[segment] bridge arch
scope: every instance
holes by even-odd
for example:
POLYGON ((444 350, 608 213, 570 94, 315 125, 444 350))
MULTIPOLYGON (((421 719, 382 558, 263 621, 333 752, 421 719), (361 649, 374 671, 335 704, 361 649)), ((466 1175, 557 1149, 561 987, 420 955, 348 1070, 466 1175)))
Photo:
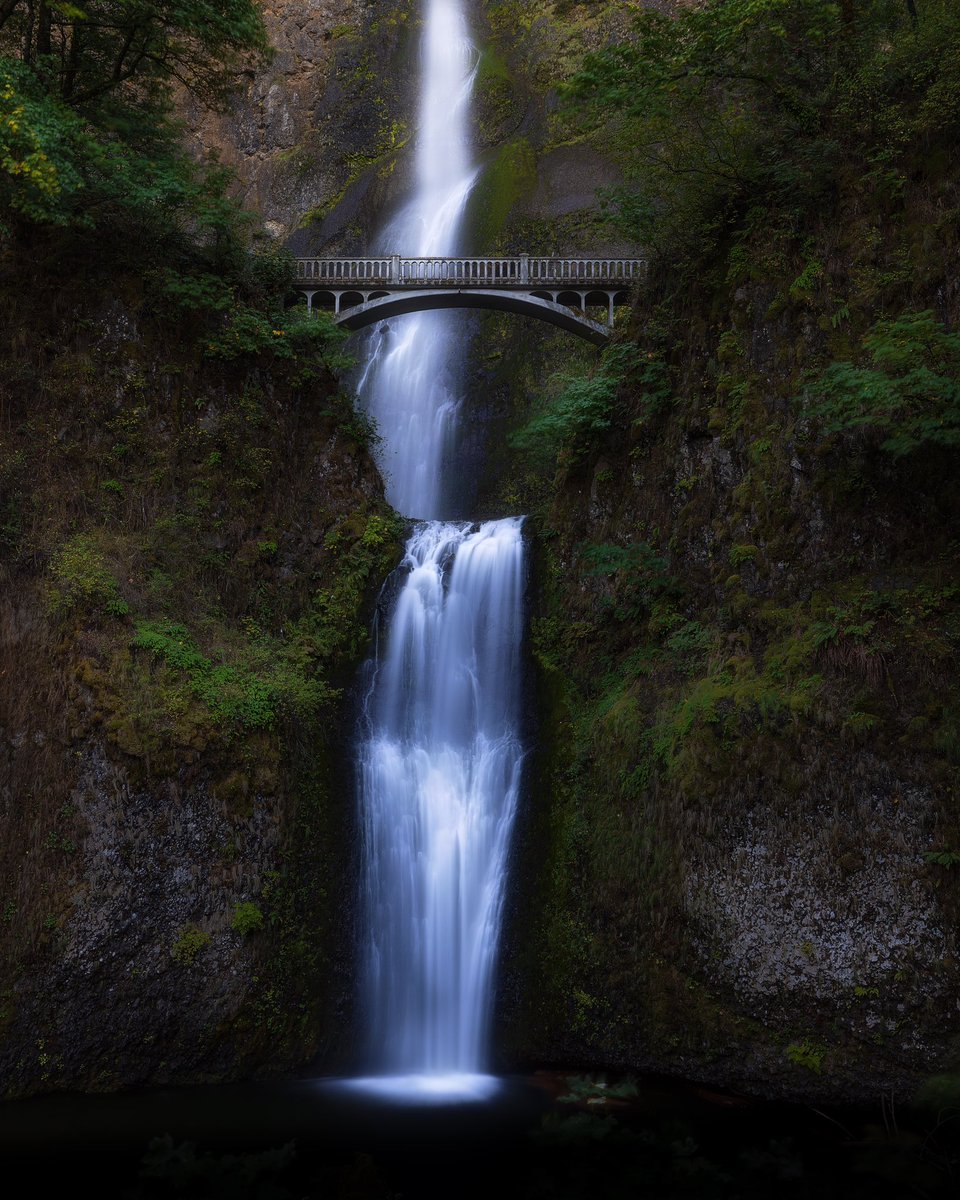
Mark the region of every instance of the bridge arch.
MULTIPOLYGON (((390 293, 346 308, 345 300, 359 293, 346 293, 342 299, 340 310, 335 318, 336 323, 349 330, 356 331, 373 325, 390 317, 424 311, 465 308, 503 311, 537 318, 600 346, 605 345, 610 337, 609 327, 572 311, 566 305, 547 298, 542 294, 474 288, 467 290, 433 287, 428 289, 390 293)), ((573 303, 579 306, 582 297, 575 293, 573 303)))
POLYGON ((486 308, 533 316, 600 345, 607 340, 615 318, 615 307, 630 302, 630 290, 644 275, 645 263, 643 259, 533 257, 525 253, 518 256, 470 258, 446 257, 409 258, 396 254, 374 258, 297 258, 294 286, 306 293, 308 309, 316 306, 332 310, 336 321, 349 329, 360 328, 397 314, 447 308, 486 308), (606 323, 595 321, 587 313, 594 309, 606 310, 606 323))

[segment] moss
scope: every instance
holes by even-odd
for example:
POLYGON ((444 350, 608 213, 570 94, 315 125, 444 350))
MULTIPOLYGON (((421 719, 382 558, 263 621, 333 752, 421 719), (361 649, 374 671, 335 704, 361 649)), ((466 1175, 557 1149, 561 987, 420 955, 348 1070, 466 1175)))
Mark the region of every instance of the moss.
POLYGON ((477 68, 474 89, 474 106, 477 113, 480 146, 484 148, 502 145, 522 119, 523 110, 516 92, 516 82, 504 55, 489 44, 482 49, 477 68))
POLYGON ((508 218, 521 201, 531 193, 537 182, 536 156, 529 141, 522 137, 513 140, 499 148, 484 166, 480 179, 471 196, 466 217, 466 225, 472 232, 472 239, 482 252, 494 253, 502 247, 508 218))

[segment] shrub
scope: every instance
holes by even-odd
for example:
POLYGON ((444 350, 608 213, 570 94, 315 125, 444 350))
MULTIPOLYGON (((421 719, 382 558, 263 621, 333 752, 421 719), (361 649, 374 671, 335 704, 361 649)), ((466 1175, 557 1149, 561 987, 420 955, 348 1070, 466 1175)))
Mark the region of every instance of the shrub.
POLYGON ((809 381, 803 401, 808 414, 821 422, 828 433, 863 430, 881 438, 881 449, 898 458, 927 445, 960 447, 960 334, 948 331, 929 311, 905 313, 896 319, 877 322, 862 342, 869 366, 837 361, 809 381))
POLYGON ((332 697, 332 691, 316 674, 310 662, 297 655, 295 647, 289 650, 269 644, 251 646, 242 666, 216 663, 198 649, 189 630, 180 623, 138 621, 132 648, 150 652, 172 669, 183 672, 187 676, 191 690, 218 722, 250 729, 268 729, 274 726, 282 710, 309 716, 332 697))
POLYGON ((182 929, 173 946, 171 952, 172 958, 179 963, 189 966, 193 964, 197 956, 211 941, 211 935, 195 925, 188 925, 182 929))
POLYGON ((352 364, 340 349, 348 334, 336 326, 329 315, 320 311, 308 312, 302 309, 266 312, 243 303, 238 303, 228 312, 223 330, 207 342, 206 352, 209 357, 228 360, 247 355, 269 354, 276 359, 294 360, 309 373, 319 369, 342 370, 352 364))
POLYGON ((561 388, 557 395, 522 428, 512 435, 511 442, 514 447, 534 458, 554 457, 563 452, 568 461, 575 461, 589 452, 612 423, 614 405, 621 385, 634 369, 639 367, 642 382, 648 372, 654 369, 650 393, 661 402, 665 387, 662 363, 639 366, 639 349, 634 346, 618 346, 607 349, 598 368, 587 377, 560 373, 553 382, 561 388))
POLYGON ((817 1074, 821 1074, 824 1054, 823 1048, 817 1047, 806 1041, 792 1043, 786 1047, 786 1054, 790 1061, 817 1074))
POLYGON ((960 865, 960 853, 949 850, 941 850, 925 852, 923 857, 926 862, 936 865, 947 867, 954 867, 960 865))
POLYGON ((248 901, 238 905, 233 913, 232 926, 233 930, 244 937, 260 930, 264 924, 264 915, 257 905, 248 901))
POLYGON ((677 595, 680 587, 669 572, 667 562, 648 543, 640 542, 622 546, 606 543, 588 545, 582 550, 587 575, 611 577, 615 588, 614 617, 618 620, 637 619, 657 598, 667 595, 677 595))
POLYGON ((114 615, 123 616, 129 608, 119 595, 119 585, 104 556, 90 535, 78 535, 64 544, 53 556, 50 567, 52 583, 48 596, 48 602, 52 611, 58 614, 67 614, 83 606, 97 606, 114 615))

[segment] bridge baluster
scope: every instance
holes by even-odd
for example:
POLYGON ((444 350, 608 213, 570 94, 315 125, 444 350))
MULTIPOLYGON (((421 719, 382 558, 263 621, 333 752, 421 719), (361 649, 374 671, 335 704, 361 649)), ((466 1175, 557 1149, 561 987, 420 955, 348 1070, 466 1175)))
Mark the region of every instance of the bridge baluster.
POLYGON ((297 258, 294 269, 294 284, 305 287, 309 281, 323 281, 335 287, 356 284, 416 287, 431 284, 439 287, 463 285, 477 287, 505 285, 522 290, 548 285, 561 289, 586 284, 604 288, 636 281, 643 276, 646 264, 644 260, 636 259, 537 257, 522 254, 514 257, 503 256, 468 258, 422 257, 406 258, 398 255, 374 258, 297 258))

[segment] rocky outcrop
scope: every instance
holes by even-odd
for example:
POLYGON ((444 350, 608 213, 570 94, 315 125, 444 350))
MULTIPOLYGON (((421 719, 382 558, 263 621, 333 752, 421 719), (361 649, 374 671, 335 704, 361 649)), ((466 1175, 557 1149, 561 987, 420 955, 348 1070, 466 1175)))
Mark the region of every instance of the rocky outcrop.
POLYGON ((958 563, 946 534, 956 502, 948 459, 934 452, 899 462, 852 439, 837 445, 805 424, 795 399, 795 364, 813 361, 823 331, 802 312, 764 322, 771 292, 758 284, 718 300, 727 318, 722 339, 702 325, 673 323, 669 352, 644 320, 656 310, 654 282, 620 345, 641 350, 611 409, 611 430, 564 460, 552 479, 517 471, 511 485, 536 514, 542 592, 533 623, 533 645, 541 670, 541 749, 518 866, 526 891, 515 896, 503 997, 503 1039, 527 1061, 578 1061, 683 1074, 761 1094, 829 1100, 870 1098, 886 1088, 907 1099, 926 1077, 956 1069, 958 965, 954 725, 958 563), (670 363, 670 395, 651 401, 648 362, 670 363), (715 392, 709 382, 718 366, 728 374, 715 392))
POLYGON ((186 96, 180 102, 188 128, 188 143, 197 158, 215 157, 237 176, 237 195, 272 237, 291 242, 296 249, 312 253, 319 244, 366 244, 399 157, 408 142, 412 123, 410 75, 406 67, 418 24, 416 5, 407 0, 391 0, 373 5, 357 0, 269 0, 261 6, 274 55, 242 82, 224 113, 210 113, 186 96))
POLYGON ((0 570, 0 809, 5 833, 0 860, 0 1077, 4 1094, 230 1079, 291 1068, 319 1054, 331 1066, 349 1047, 351 904, 354 812, 344 747, 352 717, 351 684, 366 646, 374 596, 399 555, 399 530, 364 442, 368 433, 330 375, 300 374, 292 359, 212 362, 187 330, 146 315, 130 281, 115 279, 113 299, 82 288, 62 310, 42 291, 26 309, 6 307, 4 389, 13 436, 0 442, 0 506, 4 528, 0 570), (18 357, 34 338, 48 339, 49 357, 18 357))

